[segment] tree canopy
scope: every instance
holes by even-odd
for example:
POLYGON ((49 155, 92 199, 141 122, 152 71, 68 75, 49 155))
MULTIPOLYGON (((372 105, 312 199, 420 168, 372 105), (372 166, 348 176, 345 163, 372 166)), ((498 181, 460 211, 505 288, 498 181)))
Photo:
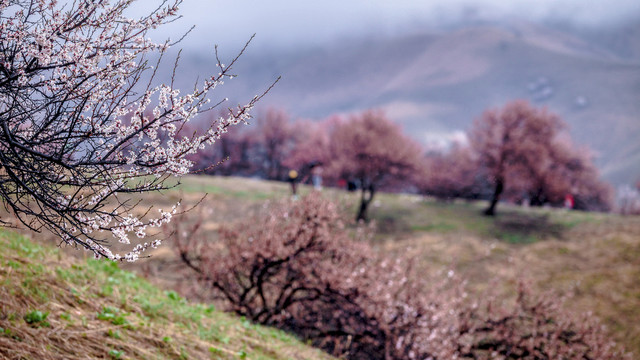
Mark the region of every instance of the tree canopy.
POLYGON ((598 173, 586 149, 579 148, 572 144, 565 132, 566 124, 556 115, 543 108, 535 108, 525 101, 517 100, 506 104, 503 108, 486 111, 480 118, 476 119, 469 133, 470 147, 478 158, 479 165, 493 187, 493 192, 490 205, 484 212, 488 215, 493 215, 497 204, 502 195, 520 199, 525 198, 533 205, 562 202, 565 196, 574 196, 583 200, 585 209, 597 209, 606 208, 609 201, 608 187, 598 180, 598 173))
POLYGON ((422 149, 414 140, 403 134, 399 126, 393 122, 381 111, 368 111, 353 116, 347 121, 339 122, 334 128, 330 137, 329 152, 329 171, 335 177, 358 181, 361 189, 361 200, 357 220, 365 220, 367 209, 373 198, 376 191, 385 187, 389 188, 410 180, 419 168, 422 154, 422 149))

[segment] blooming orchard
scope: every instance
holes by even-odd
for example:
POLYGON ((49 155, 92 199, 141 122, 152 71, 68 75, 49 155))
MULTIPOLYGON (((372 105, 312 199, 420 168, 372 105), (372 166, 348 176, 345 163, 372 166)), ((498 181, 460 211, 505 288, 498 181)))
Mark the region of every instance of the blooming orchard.
POLYGON ((467 292, 465 284, 451 271, 426 272, 412 251, 380 252, 370 246, 372 232, 365 228, 348 228, 338 205, 322 198, 317 191, 294 202, 282 202, 263 207, 261 213, 233 226, 222 226, 216 239, 203 231, 203 216, 190 224, 186 221, 174 222, 166 226, 167 235, 171 237, 181 260, 193 271, 198 285, 188 295, 220 300, 225 308, 254 322, 277 327, 290 332, 337 357, 353 360, 459 359, 631 359, 610 338, 595 318, 589 314, 579 316, 565 309, 557 296, 536 295, 526 283, 519 284, 513 300, 507 302, 490 289, 480 294, 467 292))
POLYGON ((135 0, 106 1, 83 0, 59 5, 55 0, 25 1, 0 1, 0 194, 5 206, 28 228, 38 231, 44 228, 51 230, 67 244, 87 249, 97 257, 134 261, 146 248, 158 246, 159 241, 137 244, 125 255, 114 254, 109 247, 111 239, 131 245, 130 233, 145 239, 150 228, 169 222, 177 209, 161 210, 154 216, 147 210, 144 216, 136 216, 133 211, 137 203, 132 199, 135 194, 166 189, 168 177, 188 174, 192 162, 185 156, 199 152, 217 140, 230 126, 246 121, 251 109, 260 96, 217 117, 201 132, 178 136, 183 126, 196 115, 220 105, 226 99, 210 102, 211 91, 231 77, 230 71, 238 56, 225 66, 215 54, 219 72, 197 84, 192 92, 184 94, 173 87, 177 61, 170 84, 157 84, 156 76, 170 42, 155 43, 146 36, 150 30, 176 19, 180 0, 164 3, 148 15, 135 19, 127 18, 123 13, 135 0))

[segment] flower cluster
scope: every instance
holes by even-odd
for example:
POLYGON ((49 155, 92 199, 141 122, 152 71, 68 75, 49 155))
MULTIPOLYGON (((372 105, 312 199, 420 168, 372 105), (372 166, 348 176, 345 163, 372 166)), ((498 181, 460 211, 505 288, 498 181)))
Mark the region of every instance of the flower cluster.
POLYGON ((131 195, 165 189, 168 177, 188 174, 193 163, 186 156, 201 151, 221 137, 230 126, 246 121, 259 95, 210 123, 208 129, 182 137, 179 130, 194 117, 223 103, 210 103, 211 92, 231 76, 229 71, 243 51, 226 67, 216 58, 220 72, 209 77, 188 94, 165 84, 155 85, 155 77, 170 43, 154 43, 147 35, 148 31, 175 19, 181 0, 165 1, 161 7, 147 15, 136 19, 125 17, 125 11, 135 0, 78 1, 59 5, 55 0, 17 0, 0 3, 0 185, 0 197, 23 224, 35 231, 45 227, 60 236, 66 243, 85 248, 102 258, 135 260, 139 253, 152 245, 142 245, 121 258, 108 250, 108 232, 121 243, 130 244, 129 233, 141 238, 147 237, 147 226, 157 227, 169 221, 175 210, 161 213, 158 219, 143 219, 134 215, 131 195), (154 67, 148 64, 150 58, 159 58, 154 67))

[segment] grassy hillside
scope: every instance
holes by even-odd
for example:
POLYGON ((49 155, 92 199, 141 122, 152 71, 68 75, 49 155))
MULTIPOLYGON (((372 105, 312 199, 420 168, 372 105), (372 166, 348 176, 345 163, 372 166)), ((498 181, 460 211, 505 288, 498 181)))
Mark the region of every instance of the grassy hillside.
MULTIPOLYGON (((72 262, 65 253, 77 255, 84 253, 67 249, 52 250, 34 245, 13 233, 4 232, 0 234, 1 273, 0 349, 11 349, 4 356, 31 358, 74 358, 80 354, 93 358, 232 358, 321 359, 323 355, 302 345, 281 332, 256 326, 203 305, 191 305, 177 294, 191 287, 190 273, 175 255, 168 240, 151 258, 121 266, 146 275, 150 282, 163 287, 164 291, 108 262, 72 262), (49 312, 46 320, 51 326, 40 326, 39 320, 30 325, 23 318, 32 311, 49 312)), ((369 212, 378 230, 373 242, 382 251, 410 253, 419 258, 424 271, 432 272, 452 269, 467 280, 473 297, 488 290, 511 296, 518 280, 525 279, 538 289, 566 298, 567 307, 579 311, 592 311, 602 319, 614 338, 636 354, 640 354, 640 253, 640 218, 552 209, 529 209, 501 204, 495 219, 480 215, 485 203, 464 202, 444 203, 411 195, 377 194, 369 212)), ((166 208, 181 198, 187 208, 199 201, 205 192, 209 194, 197 209, 188 212, 178 221, 189 222, 202 217, 205 231, 213 237, 218 227, 262 211, 265 202, 289 197, 289 184, 238 178, 189 176, 177 190, 144 199, 145 203, 166 208)), ((322 193, 340 203, 354 218, 359 194, 325 188, 322 193)), ((301 193, 312 191, 303 185, 301 193)))
POLYGON ((26 238, 5 230, 0 230, 0 357, 6 359, 329 359, 327 355, 303 345, 291 336, 277 330, 253 325, 245 320, 218 311, 212 306, 190 303, 172 291, 163 291, 132 273, 120 269, 117 263, 91 260, 82 262, 63 255, 59 250, 37 245, 26 238))
MULTIPOLYGON (((624 217, 613 214, 589 213, 556 209, 525 208, 500 204, 496 218, 485 217, 481 213, 486 204, 481 202, 464 202, 444 203, 411 195, 377 194, 369 212, 378 230, 373 240, 378 248, 391 252, 410 252, 422 259, 421 264, 427 272, 453 269, 468 281, 470 291, 481 292, 490 289, 506 295, 512 295, 517 281, 524 279, 532 283, 534 287, 567 298, 567 306, 578 311, 593 311, 601 318, 616 339, 636 354, 640 354, 640 325, 636 322, 640 314, 640 217, 624 217)), ((211 229, 261 210, 265 201, 289 197, 289 184, 249 179, 201 176, 186 178, 180 191, 170 194, 168 198, 196 201, 205 192, 211 194, 200 208, 205 215, 205 228, 211 229)), ((142 265, 151 278, 169 288, 179 289, 184 286, 185 271, 168 244, 146 263, 134 264, 140 270, 142 265)), ((326 188, 322 193, 341 203, 354 217, 359 194, 326 188)), ((198 210, 186 214, 186 220, 201 214, 198 210)), ((302 187, 302 193, 310 191, 308 187, 302 187)))

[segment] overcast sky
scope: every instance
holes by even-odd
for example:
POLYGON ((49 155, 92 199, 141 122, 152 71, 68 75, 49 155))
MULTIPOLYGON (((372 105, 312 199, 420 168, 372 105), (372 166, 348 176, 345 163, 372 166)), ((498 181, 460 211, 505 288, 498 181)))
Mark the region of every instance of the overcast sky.
MULTIPOLYGON (((190 47, 203 42, 225 46, 232 46, 244 43, 253 33, 258 33, 254 46, 291 46, 328 41, 344 36, 358 36, 364 34, 390 34, 410 30, 416 27, 451 23, 461 19, 501 19, 517 17, 530 20, 550 20, 592 27, 640 18, 640 0, 421 0, 317 0, 313 1, 297 0, 185 0, 181 8, 184 18, 161 31, 158 35, 175 37, 177 32, 186 30, 193 24, 198 26, 181 47, 190 47)), ((137 8, 149 6, 152 0, 138 1, 137 8)))

